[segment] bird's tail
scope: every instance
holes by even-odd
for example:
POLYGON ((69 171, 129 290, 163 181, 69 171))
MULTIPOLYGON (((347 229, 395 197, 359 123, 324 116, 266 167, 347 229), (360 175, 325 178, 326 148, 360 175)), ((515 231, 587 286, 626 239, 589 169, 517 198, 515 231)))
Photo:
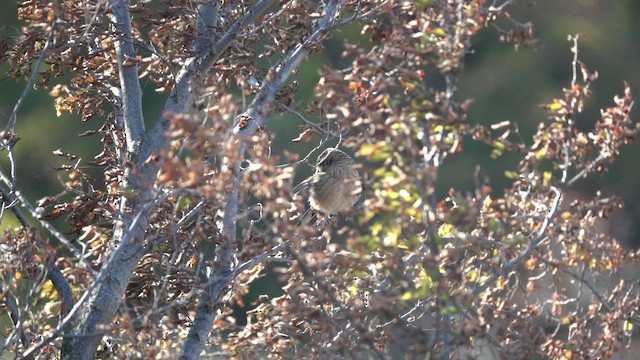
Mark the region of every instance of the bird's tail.
POLYGON ((303 226, 307 225, 309 226, 313 226, 313 225, 312 221, 316 222, 317 215, 317 211, 313 210, 312 208, 308 208, 303 214, 298 222, 298 226, 303 226))

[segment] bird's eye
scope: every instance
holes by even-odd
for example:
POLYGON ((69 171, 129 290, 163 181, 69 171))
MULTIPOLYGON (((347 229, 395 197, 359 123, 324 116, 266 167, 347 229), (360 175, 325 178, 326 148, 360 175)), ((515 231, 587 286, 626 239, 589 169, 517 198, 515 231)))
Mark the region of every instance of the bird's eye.
POLYGON ((326 150, 318 157, 317 166, 318 164, 318 166, 326 164, 329 160, 331 153, 326 150))

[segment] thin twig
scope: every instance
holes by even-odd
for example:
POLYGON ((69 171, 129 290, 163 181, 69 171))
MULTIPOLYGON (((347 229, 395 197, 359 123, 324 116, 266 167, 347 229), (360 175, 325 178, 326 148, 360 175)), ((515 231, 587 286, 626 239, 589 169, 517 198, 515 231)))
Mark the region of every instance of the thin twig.
POLYGON ((53 38, 53 28, 52 26, 44 46, 40 51, 38 59, 35 64, 34 68, 30 77, 21 95, 16 103, 10 116, 6 127, 4 132, 13 132, 17 118, 17 114, 21 106, 25 100, 27 95, 31 91, 37 75, 44 58, 53 38))
MULTIPOLYGON (((85 268, 91 275, 96 275, 92 265, 86 260, 84 256, 72 243, 72 242, 50 223, 44 220, 40 219, 38 213, 30 202, 18 190, 12 195, 0 188, 4 199, 10 203, 17 201, 24 207, 35 220, 53 236, 57 239, 83 264, 85 268)), ((28 226, 28 223, 23 213, 11 206, 11 209, 24 226, 28 226)), ((10 181, 0 168, 0 179, 8 185, 10 185, 10 181)))
POLYGON ((609 312, 613 311, 612 307, 602 294, 599 293, 595 287, 591 282, 584 278, 584 274, 580 275, 575 272, 571 270, 566 266, 557 262, 551 261, 544 258, 540 256, 536 256, 536 258, 544 263, 557 269, 577 280, 583 285, 585 285, 605 308, 609 312))
MULTIPOLYGON (((562 172, 561 183, 566 184, 568 175, 571 152, 571 139, 572 135, 573 119, 572 117, 568 117, 566 127, 565 150, 565 157, 562 172)), ((577 80, 578 56, 579 51, 578 44, 579 35, 575 35, 577 36, 569 38, 573 41, 573 46, 571 50, 574 54, 572 62, 572 69, 571 92, 575 88, 577 80)), ((571 109, 571 114, 574 115, 577 109, 576 108, 577 98, 573 95, 571 99, 570 107, 571 109)))
POLYGON ((298 253, 296 249, 294 249, 290 242, 283 242, 284 246, 288 254, 297 262, 301 269, 303 274, 309 281, 314 282, 319 286, 321 291, 320 293, 324 293, 331 301, 336 308, 344 309, 343 302, 339 301, 334 292, 326 282, 322 279, 315 275, 313 271, 306 260, 301 257, 298 253))
POLYGON ((556 214, 560 201, 562 195, 561 191, 554 187, 550 187, 555 196, 549 209, 546 214, 540 229, 537 235, 529 244, 525 250, 524 250, 514 259, 505 263, 499 271, 494 273, 485 283, 473 290, 472 296, 475 297, 504 275, 511 271, 516 266, 531 255, 533 251, 546 237, 546 232, 551 222, 551 220, 556 214))
POLYGON ((275 255, 284 250, 290 241, 291 240, 286 240, 270 249, 270 250, 264 252, 237 266, 233 271, 233 276, 234 278, 239 274, 247 270, 249 270, 261 263, 268 261, 274 261, 290 262, 290 260, 284 257, 276 257, 275 255))
MULTIPOLYGON (((31 339, 29 335, 25 332, 24 327, 24 321, 20 312, 20 308, 18 306, 12 293, 8 293, 5 297, 4 301, 9 311, 10 318, 14 324, 15 331, 17 332, 20 340, 25 348, 31 343, 31 339)), ((8 336, 5 343, 0 350, 0 354, 2 354, 6 348, 10 346, 12 341, 13 336, 8 336)))
POLYGON ((288 111, 296 116, 306 124, 314 129, 319 133, 326 135, 332 135, 332 133, 324 129, 319 125, 309 120, 305 117, 301 113, 294 109, 281 102, 277 101, 279 102, 275 102, 276 105, 288 111))
POLYGON ((575 175, 569 180, 566 182, 566 186, 570 186, 583 177, 590 171, 600 163, 600 162, 607 156, 602 153, 600 153, 595 159, 588 164, 585 168, 575 175))

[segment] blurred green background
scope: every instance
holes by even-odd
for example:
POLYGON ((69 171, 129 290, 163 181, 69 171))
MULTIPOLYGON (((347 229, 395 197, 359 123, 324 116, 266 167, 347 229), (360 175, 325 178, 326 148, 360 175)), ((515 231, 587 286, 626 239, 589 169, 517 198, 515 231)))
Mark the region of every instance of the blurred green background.
MULTIPOLYGON (((537 106, 563 96, 561 88, 569 86, 572 73, 569 34, 580 33, 580 58, 592 70, 597 70, 601 76, 593 85, 593 95, 577 122, 583 130, 589 129, 598 117, 600 108, 611 106, 613 96, 623 92, 623 80, 627 80, 635 91, 640 93, 640 72, 636 64, 640 54, 640 43, 637 39, 640 34, 640 2, 636 0, 603 1, 597 0, 526 1, 522 0, 510 8, 510 13, 520 22, 531 21, 536 26, 538 42, 534 47, 515 50, 512 44, 500 43, 495 29, 485 29, 473 39, 473 51, 469 54, 459 85, 458 99, 474 98, 468 121, 472 124, 488 124, 506 120, 516 121, 526 140, 531 135, 537 124, 546 118, 545 111, 537 106)), ((62 191, 61 181, 54 169, 64 161, 51 153, 59 148, 76 153, 86 159, 92 158, 101 149, 96 137, 79 138, 77 134, 100 127, 100 118, 84 123, 80 121, 79 116, 66 114, 56 118, 53 101, 45 88, 30 93, 18 116, 17 132, 21 139, 16 148, 19 181, 22 191, 32 200, 62 191)), ((572 196, 589 195, 602 188, 604 194, 617 194, 625 200, 627 207, 613 215, 607 230, 627 244, 640 245, 640 226, 637 221, 640 214, 640 198, 636 166, 640 148, 636 144, 625 147, 618 162, 605 175, 578 183, 572 196)), ((490 177, 494 191, 498 193, 510 183, 504 176, 504 171, 515 167, 515 159, 507 157, 489 159, 490 147, 468 140, 462 155, 447 159, 443 167, 438 191, 444 195, 450 187, 463 190, 473 188, 473 169, 478 163, 490 177)), ((339 57, 344 36, 353 39, 350 28, 328 40, 325 54, 315 55, 304 64, 300 77, 298 104, 302 104, 313 95, 313 87, 319 76, 317 70, 322 63, 341 64, 339 57)), ((297 135, 298 130, 293 117, 275 115, 269 125, 275 134, 274 150, 281 153, 283 144, 288 150, 303 151, 302 147, 293 145, 290 140, 297 135)), ((0 115, 5 123, 26 83, 1 77, 0 115)), ((21 25, 17 20, 16 4, 12 1, 1 1, 0 6, 0 36, 17 37, 21 25)), ((146 86, 144 100, 147 123, 153 122, 160 113, 165 94, 154 93, 152 86, 146 86)), ((12 226, 11 221, 4 217, 2 227, 12 226)), ((5 74, 7 66, 0 63, 0 73, 5 74)), ((2 162, 7 172, 4 152, 2 162)))

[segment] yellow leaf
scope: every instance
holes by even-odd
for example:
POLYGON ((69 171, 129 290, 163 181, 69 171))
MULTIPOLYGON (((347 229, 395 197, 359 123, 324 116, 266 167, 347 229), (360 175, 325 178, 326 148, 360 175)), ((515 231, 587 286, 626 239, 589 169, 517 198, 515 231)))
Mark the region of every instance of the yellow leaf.
POLYGON ((569 360, 573 359, 573 353, 571 349, 569 349, 561 356, 560 356, 559 360, 569 360))
POLYGON ((401 247, 398 240, 401 232, 401 230, 400 226, 395 226, 397 227, 392 227, 385 235, 383 239, 383 242, 385 246, 391 246, 405 248, 404 244, 401 247))
POLYGON ((447 35, 445 30, 442 28, 437 28, 432 31, 433 34, 438 36, 441 37, 445 37, 447 35))
POLYGON ((551 110, 555 111, 560 110, 563 106, 562 104, 558 102, 554 102, 554 103, 548 105, 549 110, 551 110))
POLYGON ((441 237, 454 237, 457 232, 454 225, 447 223, 445 223, 440 226, 437 232, 437 235, 441 237))
POLYGON ((191 201, 188 197, 184 196, 178 200, 178 201, 176 205, 176 211, 179 213, 186 212, 189 208, 190 207, 192 202, 191 201))
POLYGON ((377 236, 381 231, 383 228, 383 227, 382 223, 378 222, 376 222, 372 224, 371 229, 371 233, 373 236, 377 236))
POLYGON ((388 145, 383 142, 372 144, 362 144, 358 152, 359 156, 365 157, 374 162, 383 161, 390 157, 392 148, 388 145))
POLYGON ((492 200, 491 196, 487 195, 484 200, 483 203, 483 210, 489 210, 492 204, 492 200))
POLYGON ((46 281, 43 285, 41 290, 40 291, 41 296, 42 296, 49 299, 56 299, 57 297, 57 291, 51 281, 46 281))
POLYGON ((544 171, 543 174, 543 186, 548 187, 550 186, 550 182, 552 178, 552 173, 549 171, 544 171))
POLYGON ((354 284, 348 288, 349 293, 353 296, 357 295, 359 292, 359 286, 356 284, 354 284))
POLYGON ((543 148, 539 150, 535 153, 536 160, 537 159, 538 160, 542 159, 546 157, 548 153, 547 148, 543 148))
POLYGON ((395 199, 399 198, 400 194, 392 189, 389 189, 387 192, 387 197, 390 199, 395 199))
POLYGON ((412 300, 414 298, 414 294, 411 292, 406 292, 401 296, 401 300, 405 301, 412 300))
POLYGON ((519 175, 517 172, 513 171, 505 171, 505 177, 506 177, 510 179, 518 179, 519 175))
POLYGON ((399 192, 399 196, 405 201, 410 201, 411 197, 409 191, 408 191, 405 189, 401 189, 399 192))

